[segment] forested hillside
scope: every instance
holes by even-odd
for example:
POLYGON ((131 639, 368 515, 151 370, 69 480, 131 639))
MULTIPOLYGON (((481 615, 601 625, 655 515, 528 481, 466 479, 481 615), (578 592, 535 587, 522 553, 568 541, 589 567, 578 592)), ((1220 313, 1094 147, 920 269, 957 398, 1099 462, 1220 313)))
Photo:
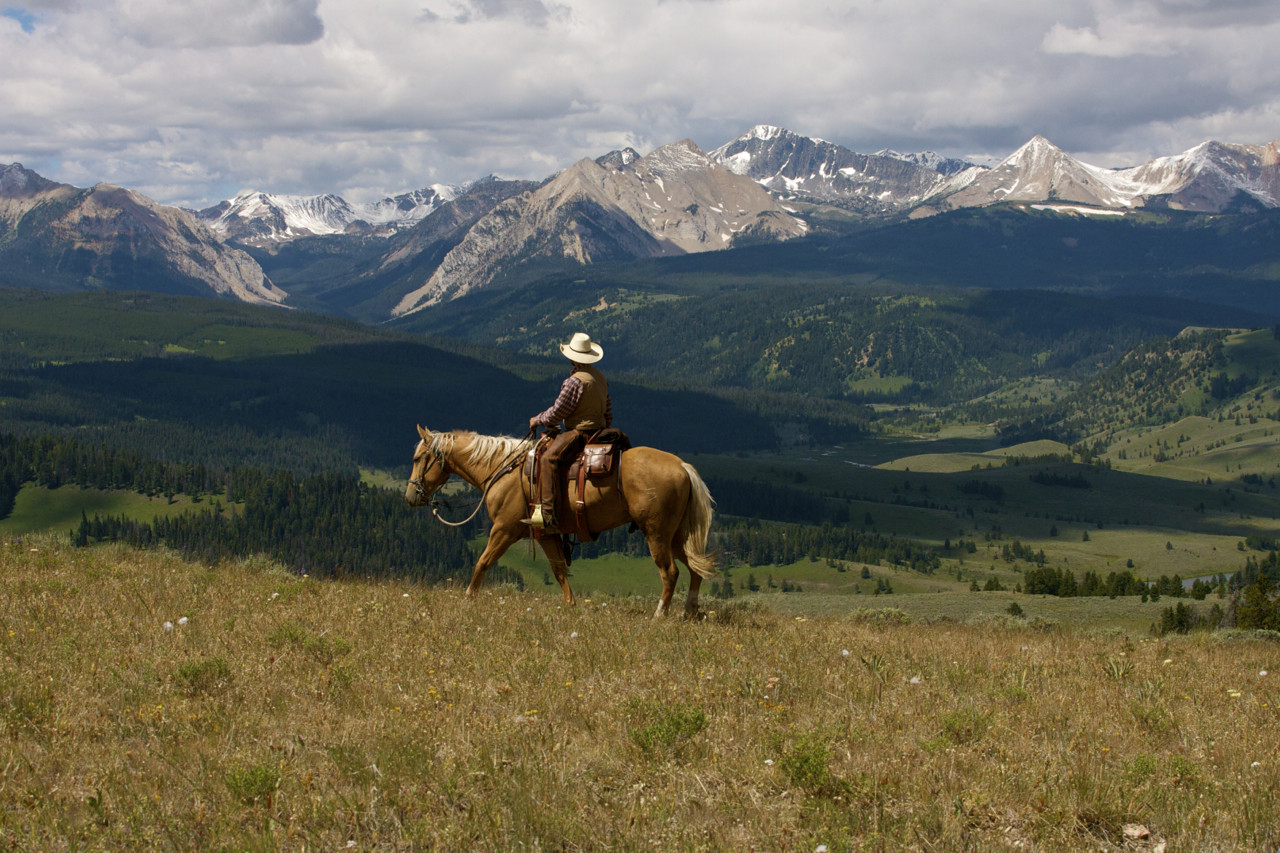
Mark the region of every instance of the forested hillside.
POLYGON ((1257 423, 1260 417, 1280 422, 1280 326, 1243 333, 1209 329, 1191 330, 1174 337, 1158 337, 1142 343, 1060 402, 1014 416, 1002 427, 1011 440, 1050 436, 1066 443, 1090 437, 1098 447, 1109 445, 1125 429, 1171 424, 1191 416, 1257 423))
MULTIPOLYGON (((438 429, 461 428, 490 433, 523 434, 529 415, 545 408, 554 397, 564 368, 563 359, 513 359, 493 350, 441 342, 443 346, 320 316, 204 300, 117 293, 51 297, 0 290, 9 321, 0 343, 0 433, 73 435, 164 459, 194 462, 224 468, 247 465, 267 470, 282 467, 301 473, 407 467, 419 423, 438 429)), ((661 391, 620 380, 611 385, 619 420, 637 442, 679 449, 765 449, 776 445, 778 435, 763 417, 731 399, 692 390, 661 391), (714 434, 701 427, 706 423, 719 424, 714 434)))
POLYGON ((767 281, 747 286, 706 286, 673 294, 633 281, 617 282, 606 278, 572 282, 556 280, 530 286, 503 299, 460 300, 431 313, 432 330, 474 341, 489 340, 527 352, 542 353, 578 325, 589 327, 598 339, 609 342, 610 368, 644 376, 661 376, 691 384, 766 392, 793 392, 844 402, 922 400, 941 405, 975 398, 1016 379, 1038 374, 1084 379, 1150 337, 1175 335, 1190 324, 1249 325, 1247 312, 1171 300, 1137 300, 1037 291, 995 292, 767 281))
MULTIPOLYGON (((296 572, 329 577, 395 576, 428 582, 468 577, 474 559, 466 540, 477 528, 464 530, 426 523, 421 514, 409 508, 399 493, 370 487, 354 476, 334 472, 301 477, 283 470, 270 474, 246 467, 216 470, 198 464, 161 462, 141 454, 49 437, 22 439, 0 435, 0 519, 8 515, 21 488, 27 483, 54 489, 67 485, 169 496, 181 493, 193 497, 200 508, 148 523, 118 516, 83 518, 71 538, 80 547, 109 539, 143 547, 162 545, 211 561, 265 554, 296 572)), ((519 583, 519 578, 499 572, 498 578, 519 583)))

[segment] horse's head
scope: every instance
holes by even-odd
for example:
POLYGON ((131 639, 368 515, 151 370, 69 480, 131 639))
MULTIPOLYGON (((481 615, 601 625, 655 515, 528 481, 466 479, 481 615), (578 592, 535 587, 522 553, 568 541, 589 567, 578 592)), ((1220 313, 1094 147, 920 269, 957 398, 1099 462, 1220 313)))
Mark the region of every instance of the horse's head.
POLYGON ((425 505, 433 493, 441 487, 451 476, 441 442, 426 429, 419 425, 420 440, 415 450, 412 469, 405 496, 408 503, 412 506, 419 507, 425 505))

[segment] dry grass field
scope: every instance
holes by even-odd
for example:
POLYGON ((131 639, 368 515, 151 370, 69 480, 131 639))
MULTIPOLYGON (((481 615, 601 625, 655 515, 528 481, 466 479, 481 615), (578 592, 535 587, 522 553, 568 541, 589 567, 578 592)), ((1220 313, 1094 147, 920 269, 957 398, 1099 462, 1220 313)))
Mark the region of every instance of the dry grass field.
POLYGON ((994 850, 1275 851, 1280 838, 1280 643, 1260 637, 1196 635, 1161 639, 1032 626, 996 618, 980 623, 905 621, 890 610, 799 618, 755 606, 724 609, 703 621, 649 621, 653 600, 592 599, 569 611, 549 597, 490 587, 474 602, 454 591, 387 582, 330 582, 292 576, 261 560, 205 567, 166 553, 107 547, 75 551, 51 535, 0 544, 0 847, 22 850, 994 850))

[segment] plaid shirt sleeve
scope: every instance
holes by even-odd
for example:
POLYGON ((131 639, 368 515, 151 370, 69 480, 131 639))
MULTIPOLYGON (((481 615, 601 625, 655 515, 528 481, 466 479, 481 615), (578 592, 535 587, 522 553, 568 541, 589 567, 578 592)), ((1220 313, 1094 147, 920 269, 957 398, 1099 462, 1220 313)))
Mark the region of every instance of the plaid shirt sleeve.
POLYGON ((552 406, 536 417, 536 422, 544 427, 553 425, 558 423, 573 412, 577 406, 583 390, 582 384, 577 378, 570 376, 564 380, 559 393, 552 406))

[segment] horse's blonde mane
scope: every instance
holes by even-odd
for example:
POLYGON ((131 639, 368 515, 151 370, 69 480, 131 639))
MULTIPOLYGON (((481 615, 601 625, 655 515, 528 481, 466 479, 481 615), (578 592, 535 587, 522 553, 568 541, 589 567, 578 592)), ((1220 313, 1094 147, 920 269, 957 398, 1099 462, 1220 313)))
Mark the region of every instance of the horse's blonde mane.
POLYGON ((428 451, 435 459, 442 459, 452 455, 461 439, 467 461, 480 466, 494 466, 507 460, 521 449, 524 439, 502 436, 489 436, 466 432, 438 432, 432 434, 426 445, 428 451))
POLYGON ((520 449, 524 440, 507 436, 490 436, 475 434, 471 434, 472 440, 466 449, 470 460, 478 465, 497 465, 507 460, 520 449))

